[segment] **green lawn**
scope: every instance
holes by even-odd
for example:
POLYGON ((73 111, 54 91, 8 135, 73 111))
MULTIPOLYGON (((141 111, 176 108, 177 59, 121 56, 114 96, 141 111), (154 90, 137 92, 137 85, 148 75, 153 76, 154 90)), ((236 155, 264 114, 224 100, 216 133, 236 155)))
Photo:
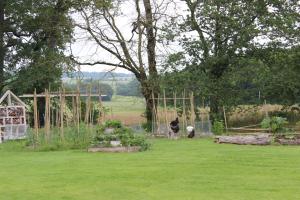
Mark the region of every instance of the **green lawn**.
POLYGON ((0 199, 10 200, 57 200, 61 199, 70 200, 128 200, 156 199, 161 200, 187 200, 191 199, 200 200, 220 199, 225 200, 253 199, 274 200, 300 199, 300 147, 278 146, 250 146, 224 145, 214 144, 210 139, 183 140, 173 141, 163 139, 152 141, 153 145, 151 151, 130 154, 124 153, 115 154, 101 153, 88 153, 84 151, 38 152, 23 151, 14 144, 0 144, 0 199))

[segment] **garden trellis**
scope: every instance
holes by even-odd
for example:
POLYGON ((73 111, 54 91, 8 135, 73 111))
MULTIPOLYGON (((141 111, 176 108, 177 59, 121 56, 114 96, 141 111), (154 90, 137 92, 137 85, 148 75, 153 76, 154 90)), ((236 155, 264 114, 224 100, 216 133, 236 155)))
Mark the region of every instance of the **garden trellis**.
POLYGON ((195 127, 195 114, 194 95, 192 91, 189 96, 187 96, 185 90, 182 94, 182 98, 177 96, 175 91, 172 98, 166 97, 165 91, 163 91, 163 96, 158 95, 156 98, 152 92, 153 111, 152 109, 152 134, 155 135, 164 135, 162 136, 168 135, 169 129, 170 129, 169 125, 171 121, 178 117, 181 125, 183 127, 182 132, 184 135, 186 132, 185 128, 189 125, 195 127), (171 111, 167 106, 167 101, 172 101, 173 106, 171 111), (180 104, 182 108, 182 112, 179 117, 178 108, 177 104, 180 104), (189 105, 189 112, 187 112, 187 108, 189 105))
MULTIPOLYGON (((64 87, 57 92, 49 92, 46 88, 44 93, 38 95, 35 90, 33 94, 24 94, 19 97, 26 98, 33 98, 34 133, 34 137, 37 138, 39 133, 39 126, 37 100, 37 98, 45 98, 45 117, 44 115, 45 123, 45 134, 47 141, 50 137, 51 119, 54 127, 54 122, 60 128, 60 132, 61 140, 64 140, 64 124, 68 125, 68 121, 64 118, 66 103, 66 97, 71 97, 72 99, 73 124, 77 127, 79 133, 79 125, 81 121, 81 115, 82 117, 81 108, 81 97, 86 97, 86 109, 85 118, 84 122, 87 124, 92 123, 95 116, 94 117, 92 113, 91 102, 91 97, 99 97, 99 104, 103 110, 102 97, 106 97, 108 95, 102 95, 99 88, 99 94, 92 94, 90 89, 85 95, 80 93, 78 88, 76 92, 66 93, 64 87), (53 113, 54 109, 51 105, 51 98, 59 98, 59 106, 56 110, 56 114, 53 113)), ((102 110, 99 114, 99 121, 102 116, 101 115, 102 110)))
POLYGON ((22 101, 14 94, 9 90, 4 93, 0 100, 0 128, 1 138, 0 140, 20 139, 25 137, 27 128, 26 119, 26 104, 22 101))

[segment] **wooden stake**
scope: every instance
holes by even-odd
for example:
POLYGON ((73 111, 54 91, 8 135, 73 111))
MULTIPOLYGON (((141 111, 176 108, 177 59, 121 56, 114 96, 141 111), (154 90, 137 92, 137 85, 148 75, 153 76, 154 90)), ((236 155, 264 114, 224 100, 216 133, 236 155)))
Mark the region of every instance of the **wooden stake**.
POLYGON ((80 96, 78 87, 77 86, 76 101, 76 121, 77 129, 77 133, 79 136, 80 124, 80 96))
POLYGON ((157 104, 156 109, 156 118, 157 116, 156 121, 157 133, 161 134, 160 133, 160 122, 162 121, 160 117, 162 114, 161 115, 160 104, 160 97, 159 99, 160 95, 158 94, 157 104))
POLYGON ((185 94, 185 89, 184 88, 183 95, 183 100, 182 98, 183 102, 183 112, 182 116, 183 126, 183 132, 186 133, 185 127, 187 126, 187 117, 186 113, 185 98, 186 95, 185 94))
POLYGON ((225 129, 227 133, 228 126, 227 125, 227 121, 225 108, 223 105, 223 111, 224 117, 225 129))
POLYGON ((61 140, 64 141, 64 88, 63 91, 60 89, 60 132, 61 140))
POLYGON ((190 102, 191 106, 190 104, 191 108, 191 116, 189 117, 191 117, 190 121, 191 119, 191 125, 195 128, 193 129, 197 128, 195 126, 195 112, 194 108, 195 110, 194 105, 194 96, 193 92, 191 92, 190 97, 190 102))
POLYGON ((45 89, 45 129, 46 141, 48 144, 50 137, 50 104, 49 100, 50 102, 49 94, 47 89, 45 89))
POLYGON ((177 103, 176 92, 174 92, 173 96, 174 94, 174 120, 177 116, 178 118, 177 109, 177 103))
POLYGON ((99 113, 98 120, 98 124, 101 124, 103 116, 104 116, 104 111, 102 103, 101 93, 100 82, 99 85, 99 113))
POLYGON ((153 106, 152 115, 152 134, 155 135, 155 126, 157 122, 156 123, 157 117, 156 108, 155 104, 154 93, 152 90, 152 102, 153 106))
POLYGON ((267 104, 266 100, 264 100, 264 104, 265 116, 266 118, 269 117, 268 113, 267 104))
POLYGON ((79 81, 77 81, 77 93, 78 97, 79 97, 77 102, 79 107, 78 111, 80 111, 76 114, 79 116, 79 122, 80 122, 82 118, 81 115, 81 105, 80 92, 80 88, 79 81))
POLYGON ((34 142, 34 146, 35 146, 38 139, 39 132, 38 128, 39 130, 38 125, 38 114, 37 107, 37 103, 36 88, 34 91, 34 100, 33 104, 35 105, 33 105, 34 111, 34 127, 35 133, 34 142))
POLYGON ((167 133, 165 134, 170 135, 168 133, 170 128, 169 125, 169 123, 167 115, 168 114, 167 111, 167 106, 166 101, 165 90, 163 91, 164 97, 164 109, 165 121, 167 129, 167 133))
POLYGON ((75 127, 76 124, 76 106, 75 97, 72 97, 72 122, 75 127))
POLYGON ((89 90, 88 96, 86 102, 86 108, 85 119, 85 123, 88 124, 89 122, 90 113, 91 101, 91 96, 90 98, 91 90, 91 85, 88 90, 89 90))

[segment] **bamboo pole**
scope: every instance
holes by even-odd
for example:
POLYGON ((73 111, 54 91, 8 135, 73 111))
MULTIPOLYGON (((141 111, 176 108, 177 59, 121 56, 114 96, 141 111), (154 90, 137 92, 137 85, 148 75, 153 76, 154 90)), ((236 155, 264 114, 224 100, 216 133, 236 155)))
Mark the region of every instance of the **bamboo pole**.
POLYGON ((77 133, 79 136, 80 126, 80 97, 79 90, 77 87, 76 100, 76 121, 77 129, 77 133))
POLYGON ((81 102, 80 95, 81 97, 80 93, 80 89, 79 80, 77 82, 77 94, 79 98, 78 99, 78 103, 77 101, 79 108, 78 112, 79 111, 78 113, 77 113, 79 117, 79 122, 80 122, 82 118, 81 113, 82 115, 81 110, 81 102))
POLYGON ((72 100, 72 122, 75 127, 76 124, 76 105, 75 98, 73 95, 72 100))
POLYGON ((177 109, 177 103, 176 92, 173 93, 174 97, 174 120, 177 116, 178 118, 177 109))
POLYGON ((57 127, 61 126, 59 124, 59 113, 58 106, 55 110, 55 124, 57 127))
POLYGON ((88 96, 86 100, 86 108, 85 119, 85 123, 88 124, 89 124, 90 112, 91 103, 91 99, 90 95, 91 93, 91 85, 88 90, 89 92, 88 91, 88 96))
POLYGON ((191 125, 195 128, 193 129, 197 128, 195 126, 195 112, 194 108, 195 110, 194 103, 194 96, 193 92, 191 92, 190 97, 190 102, 191 106, 190 104, 191 108, 191 116, 189 117, 191 117, 190 121, 191 119, 191 125))
POLYGON ((183 95, 183 100, 182 98, 183 102, 183 112, 182 116, 183 126, 183 130, 185 136, 186 131, 185 133, 185 128, 187 125, 187 120, 186 111, 185 98, 186 94, 185 96, 185 90, 184 88, 183 95))
POLYGON ((50 102, 49 93, 47 89, 45 89, 45 129, 46 141, 48 144, 50 137, 50 102))
POLYGON ((98 118, 99 116, 98 120, 98 124, 101 124, 103 116, 104 116, 104 112, 102 102, 101 93, 100 82, 99 85, 99 114, 98 118))
POLYGON ((94 122, 94 112, 95 110, 93 102, 91 102, 91 107, 90 120, 90 121, 91 126, 94 122))
POLYGON ((64 141, 64 89, 60 89, 60 132, 61 140, 64 141))
POLYGON ((167 133, 165 134, 170 135, 168 134, 170 127, 169 126, 168 115, 167 117, 168 112, 167 114, 167 108, 166 99, 165 90, 163 91, 164 99, 164 109, 165 121, 167 129, 167 133))
POLYGON ((54 123, 55 121, 54 120, 54 115, 55 117, 54 112, 54 110, 52 106, 50 106, 51 112, 51 127, 54 127, 54 123))
POLYGON ((153 106, 152 113, 152 135, 155 135, 155 125, 157 124, 156 119, 157 121, 157 114, 155 102, 153 89, 152 91, 152 102, 153 106))
POLYGON ((225 108, 223 105, 223 109, 224 119, 225 127, 226 133, 228 128, 227 124, 227 120, 225 108))
POLYGON ((34 100, 33 105, 34 103, 33 107, 34 111, 34 131, 35 129, 34 145, 35 147, 38 137, 39 133, 38 122, 38 114, 37 107, 37 103, 36 88, 34 91, 34 100))
POLYGON ((268 113, 267 104, 266 100, 264 100, 264 104, 265 116, 266 118, 269 117, 268 113))
POLYGON ((158 94, 157 102, 156 111, 156 117, 157 115, 156 121, 157 125, 156 123, 157 131, 157 133, 161 134, 160 133, 160 125, 161 117, 160 119, 161 114, 160 105, 160 97, 159 99, 160 94, 158 94))

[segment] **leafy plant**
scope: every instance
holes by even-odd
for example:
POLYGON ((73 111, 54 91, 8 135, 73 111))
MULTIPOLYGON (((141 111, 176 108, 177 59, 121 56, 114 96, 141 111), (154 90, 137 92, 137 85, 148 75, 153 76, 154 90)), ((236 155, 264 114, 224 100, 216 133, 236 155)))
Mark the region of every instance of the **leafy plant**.
POLYGON ((285 130, 284 125, 288 123, 286 119, 287 118, 279 117, 266 117, 266 119, 265 117, 261 123, 261 127, 267 129, 269 129, 272 133, 276 133, 285 132, 286 128, 285 130))
POLYGON ((117 120, 107 120, 104 125, 104 128, 121 128, 122 126, 122 125, 121 121, 117 120))
POLYGON ((139 146, 141 147, 141 151, 147 150, 150 146, 151 145, 147 142, 145 137, 141 135, 137 135, 133 133, 132 129, 125 127, 121 124, 121 122, 114 120, 109 120, 111 121, 107 122, 97 130, 97 134, 96 135, 92 141, 92 145, 106 147, 111 146, 111 141, 120 141, 122 146, 127 146, 125 147, 134 146, 139 146), (109 133, 105 132, 105 128, 107 128, 108 127, 113 127, 114 129, 112 133, 109 133))
POLYGON ((224 126, 223 121, 215 121, 212 127, 212 130, 215 135, 219 135, 223 134, 224 130, 224 126))

